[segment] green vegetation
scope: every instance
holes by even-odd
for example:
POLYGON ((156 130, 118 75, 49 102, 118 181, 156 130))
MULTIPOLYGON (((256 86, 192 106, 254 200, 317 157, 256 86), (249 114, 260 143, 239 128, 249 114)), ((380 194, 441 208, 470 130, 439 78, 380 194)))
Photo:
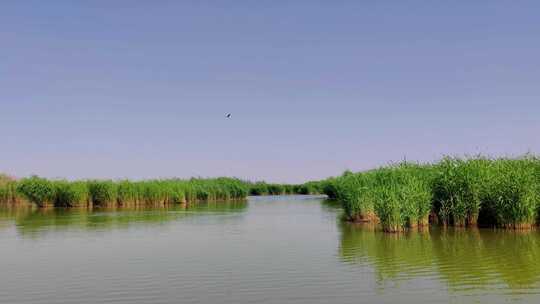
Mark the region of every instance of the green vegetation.
POLYGON ((100 181, 97 180, 87 181, 87 184, 89 195, 91 201, 93 206, 109 206, 114 205, 117 198, 117 186, 114 182, 110 180, 100 181))
POLYGON ((379 221, 385 231, 393 232, 402 230, 408 227, 414 227, 426 225, 431 207, 431 190, 426 176, 429 172, 424 167, 405 163, 397 165, 355 174, 348 172, 333 181, 335 185, 336 197, 342 204, 347 218, 353 221, 379 221))
POLYGON ((483 197, 483 203, 487 213, 494 216, 495 222, 498 226, 517 229, 530 227, 536 223, 538 208, 540 205, 540 186, 537 174, 538 159, 530 158, 525 158, 517 160, 503 160, 493 163, 487 185, 487 189, 483 197))
POLYGON ((54 188, 53 183, 48 180, 35 176, 31 176, 33 177, 23 179, 19 182, 17 186, 17 192, 22 194, 27 200, 33 203, 39 207, 43 207, 49 205, 53 202, 54 198, 54 188))
POLYGON ((294 192, 297 194, 309 195, 316 194, 321 194, 323 193, 322 186, 323 182, 315 181, 311 181, 303 184, 294 186, 294 192))
POLYGON ((298 185, 280 184, 274 184, 263 182, 257 182, 249 184, 249 194, 254 196, 265 195, 274 195, 297 194, 305 195, 322 194, 322 186, 323 182, 313 181, 298 185))
POLYGON ((325 180, 321 181, 321 193, 327 195, 329 199, 337 199, 338 194, 337 185, 337 178, 332 177, 325 180))
POLYGON ((430 212, 434 221, 438 221, 444 225, 457 226, 476 226, 477 224, 517 229, 529 228, 539 223, 540 213, 540 160, 536 157, 527 155, 519 158, 502 158, 492 159, 484 157, 462 158, 447 157, 434 164, 420 164, 402 163, 358 173, 346 172, 340 177, 329 179, 321 182, 323 191, 330 197, 334 197, 342 203, 347 219, 354 221, 379 221, 384 231, 393 232, 428 224, 430 212))
POLYGON ((373 172, 373 185, 370 191, 374 201, 374 208, 384 231, 395 232, 408 228, 426 225, 431 207, 432 196, 427 172, 428 168, 424 168, 417 165, 412 165, 404 163, 397 166, 387 167, 373 172))
POLYGON ((54 206, 61 207, 78 207, 87 206, 89 202, 89 193, 87 185, 85 182, 70 182, 63 180, 53 182, 54 194, 54 206))
POLYGON ((0 174, 0 203, 9 204, 14 204, 20 202, 20 198, 17 192, 17 184, 16 180, 6 175, 0 174))
POLYGON ((437 164, 433 181, 434 207, 441 221, 445 225, 453 225, 457 226, 476 225, 482 201, 482 197, 485 189, 491 163, 488 159, 480 158, 466 160, 455 158, 445 158, 437 164))
POLYGON ((29 202, 39 207, 104 207, 127 206, 157 206, 204 201, 223 201, 244 199, 249 195, 316 194, 322 194, 323 182, 310 182, 301 185, 275 184, 260 182, 253 183, 226 177, 203 179, 204 178, 151 180, 139 181, 122 180, 118 181, 108 180, 85 180, 81 181, 49 180, 35 176, 18 180, 13 179, 5 175, 0 175, 0 204, 5 205, 11 203, 29 202))
POLYGON ((252 195, 258 196, 261 195, 268 195, 269 193, 269 189, 268 184, 267 184, 264 182, 256 182, 250 186, 249 194, 252 195))
POLYGON ((250 184, 235 178, 218 178, 208 179, 194 178, 187 180, 178 179, 135 181, 123 180, 119 181, 103 180, 70 181, 62 180, 49 180, 35 176, 18 180, 2 175, 0 179, 0 204, 5 204, 27 201, 39 207, 53 206, 58 207, 100 207, 133 206, 141 205, 150 206, 185 203, 200 201, 224 201, 245 199, 250 190, 250 184))
POLYGON ((374 200, 373 191, 369 191, 369 189, 373 189, 373 176, 371 172, 367 172, 363 174, 353 174, 350 172, 345 172, 342 176, 335 181, 336 198, 341 202, 344 209, 346 217, 350 220, 359 222, 366 221, 370 221, 374 220, 374 200))
POLYGON ((528 155, 518 158, 489 158, 480 156, 469 158, 446 157, 434 164, 415 164, 405 162, 357 173, 346 171, 341 176, 294 185, 259 182, 248 182, 233 178, 218 178, 208 179, 194 178, 187 180, 175 179, 136 181, 89 180, 83 181, 48 180, 35 176, 18 180, 0 174, 0 204, 29 202, 39 207, 51 206, 66 207, 160 206, 201 201, 222 201, 244 199, 249 195, 323 194, 340 202, 345 212, 345 216, 349 221, 379 223, 384 231, 395 232, 428 225, 430 221, 440 223, 445 226, 493 226, 517 229, 529 228, 540 223, 540 159, 534 156, 528 155))

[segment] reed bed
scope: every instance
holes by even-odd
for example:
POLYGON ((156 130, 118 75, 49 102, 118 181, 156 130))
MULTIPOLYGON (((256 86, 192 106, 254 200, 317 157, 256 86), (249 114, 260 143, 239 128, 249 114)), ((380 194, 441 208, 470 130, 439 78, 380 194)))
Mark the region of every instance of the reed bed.
POLYGON ((49 180, 35 176, 16 180, 5 175, 0 175, 0 204, 5 205, 9 203, 16 204, 22 202, 28 202, 39 207, 105 207, 128 206, 157 206, 204 201, 217 201, 240 200, 244 199, 249 195, 316 194, 322 194, 322 182, 315 181, 297 185, 257 182, 253 183, 234 178, 211 178, 171 179, 136 181, 124 180, 115 181, 111 180, 86 180, 78 181, 56 180, 49 180))
POLYGON ((340 201, 344 209, 346 218, 352 221, 369 221, 380 222, 382 229, 389 232, 397 232, 429 224, 431 215, 431 222, 438 222, 445 226, 489 226, 516 229, 528 229, 540 223, 540 160, 531 154, 516 158, 490 158, 479 156, 466 158, 446 157, 440 161, 432 164, 399 163, 368 171, 356 173, 348 172, 339 177, 322 181, 323 190, 329 197, 333 197, 340 201))
POLYGON ((6 205, 11 203, 15 204, 19 202, 29 202, 39 207, 105 207, 128 206, 157 206, 204 201, 224 201, 245 199, 249 192, 250 184, 235 178, 214 178, 210 179, 194 178, 188 180, 174 179, 135 181, 123 180, 119 181, 107 180, 86 180, 80 181, 50 180, 34 176, 17 180, 1 175, 0 180, 0 204, 6 205))
POLYGON ((381 169, 373 172, 372 191, 370 191, 374 201, 374 209, 384 231, 391 232, 397 232, 402 231, 407 228, 414 228, 420 226, 424 226, 428 224, 428 218, 431 207, 432 194, 427 177, 428 176, 426 168, 414 165, 404 163, 399 165, 381 169))
POLYGON ((87 180, 81 181, 49 180, 34 176, 18 180, 0 174, 0 204, 17 204, 29 202, 39 207, 104 207, 127 206, 160 206, 201 201, 239 200, 244 199, 249 195, 326 194, 329 198, 338 200, 344 209, 346 218, 351 221, 380 223, 383 230, 389 232, 398 232, 427 225, 436 222, 446 226, 489 226, 516 229, 528 229, 540 223, 540 159, 532 154, 516 158, 491 158, 479 156, 466 158, 446 157, 435 163, 422 164, 402 162, 363 172, 354 173, 347 171, 340 176, 296 185, 243 181, 235 178, 189 179, 170 179, 139 181, 87 180))
POLYGON ((0 203, 3 203, 5 205, 9 205, 21 203, 23 201, 17 191, 17 181, 13 178, 3 174, 0 174, 0 203))
POLYGON ((463 226, 469 226, 476 225, 478 218, 483 196, 486 190, 488 183, 488 178, 492 161, 484 158, 467 159, 451 158, 447 157, 438 163, 433 177, 432 184, 434 196, 434 208, 442 224, 446 225, 463 226))
POLYGON ((338 187, 337 178, 332 177, 327 179, 320 182, 321 188, 321 194, 323 194, 327 195, 330 200, 332 200, 337 199, 338 195, 338 192, 337 185, 338 187))
POLYGON ((294 194, 305 195, 322 194, 322 182, 316 181, 312 181, 304 184, 295 185, 287 184, 280 184, 261 182, 249 183, 249 194, 254 196, 269 195, 289 195, 294 194))
POLYGON ((336 197, 341 203, 345 211, 345 214, 348 220, 359 222, 377 221, 374 212, 374 192, 367 190, 373 189, 373 172, 366 172, 362 174, 354 174, 351 172, 345 172, 341 177, 337 179, 335 185, 336 197))

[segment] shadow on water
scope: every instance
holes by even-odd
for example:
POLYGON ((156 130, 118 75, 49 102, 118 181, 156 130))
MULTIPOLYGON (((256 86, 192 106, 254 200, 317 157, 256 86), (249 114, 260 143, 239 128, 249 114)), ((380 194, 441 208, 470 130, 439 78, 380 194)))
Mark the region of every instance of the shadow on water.
POLYGON ((336 212, 340 212, 342 210, 341 205, 338 201, 324 198, 324 199, 321 204, 322 207, 324 211, 336 212))
POLYGON ((380 285, 389 280, 396 281, 414 279, 436 279, 446 283, 449 289, 455 291, 476 291, 498 289, 507 289, 514 293, 538 292, 540 285, 540 233, 536 231, 518 231, 483 229, 449 229, 435 228, 401 234, 389 234, 381 232, 373 225, 365 224, 352 224, 342 222, 339 227, 341 235, 339 253, 341 260, 346 263, 374 267, 380 285))
POLYGON ((43 233, 76 229, 83 230, 109 230, 130 228, 138 226, 161 225, 174 221, 196 216, 211 215, 217 214, 240 213, 246 210, 248 205, 247 201, 229 201, 225 202, 205 202, 190 204, 181 204, 158 208, 152 207, 99 208, 92 209, 82 208, 55 208, 43 209, 27 207, 21 208, 0 208, 0 229, 15 225, 17 232, 24 236, 38 237, 43 233))

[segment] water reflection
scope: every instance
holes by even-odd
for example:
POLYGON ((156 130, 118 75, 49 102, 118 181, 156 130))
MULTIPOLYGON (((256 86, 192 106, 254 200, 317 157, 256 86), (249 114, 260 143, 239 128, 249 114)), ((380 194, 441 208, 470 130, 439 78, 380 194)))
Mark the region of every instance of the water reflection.
POLYGON ((0 302, 11 303, 199 303, 432 303, 506 303, 516 299, 521 303, 540 303, 540 236, 538 232, 527 232, 480 230, 426 230, 405 234, 386 234, 369 225, 356 226, 339 221, 342 211, 338 204, 319 197, 304 197, 284 196, 250 198, 249 205, 245 202, 227 202, 171 206, 167 208, 74 209, 0 209, 0 239, 2 246, 1 268, 3 280, 0 289, 0 302))
POLYGON ((44 209, 28 207, 18 208, 0 208, 0 229, 6 229, 15 226, 18 233, 24 236, 39 237, 41 234, 54 231, 78 230, 99 230, 122 229, 136 226, 161 225, 187 217, 228 213, 238 213, 244 211, 247 207, 247 201, 229 201, 227 202, 208 202, 202 203, 173 205, 161 208, 147 207, 103 208, 96 209, 76 208, 65 209, 61 208, 54 208, 44 209))
POLYGON ((323 211, 329 212, 333 213, 341 211, 341 204, 337 201, 335 200, 326 199, 322 200, 321 204, 323 211))
POLYGON ((538 293, 540 285, 540 234, 536 231, 521 231, 466 229, 443 229, 435 228, 403 234, 388 234, 380 232, 372 225, 354 225, 343 222, 340 226, 341 237, 340 246, 340 257, 344 262, 352 264, 368 265, 374 268, 380 284, 390 280, 396 281, 420 278, 445 282, 451 291, 464 292, 470 294, 487 290, 516 293, 538 293))

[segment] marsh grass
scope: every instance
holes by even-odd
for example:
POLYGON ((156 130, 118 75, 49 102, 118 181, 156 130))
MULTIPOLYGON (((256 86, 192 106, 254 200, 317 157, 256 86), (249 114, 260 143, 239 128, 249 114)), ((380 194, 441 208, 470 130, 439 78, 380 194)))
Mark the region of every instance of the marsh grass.
POLYGON ((484 225, 515 229, 526 229, 538 224, 540 216, 540 163, 539 158, 529 155, 517 158, 498 158, 494 159, 480 156, 465 158, 446 157, 434 164, 415 164, 407 163, 395 164, 364 172, 355 173, 347 172, 332 181, 333 185, 326 188, 325 192, 335 196, 341 203, 347 218, 352 221, 380 221, 383 231, 396 232, 429 224, 429 214, 434 214, 435 218, 445 226, 471 226, 484 225), (369 215, 374 209, 375 217, 369 215))
POLYGON ((293 185, 258 182, 253 183, 234 178, 211 178, 171 179, 138 181, 86 180, 81 181, 49 180, 35 176, 18 180, 0 174, 0 205, 29 202, 39 207, 53 206, 64 207, 160 206, 205 201, 224 201, 245 199, 248 195, 325 194, 331 199, 336 199, 342 206, 347 220, 359 222, 379 222, 384 231, 395 232, 428 225, 430 217, 446 226, 494 226, 503 228, 522 229, 530 228, 540 222, 540 160, 531 154, 516 158, 489 158, 480 156, 464 158, 446 157, 432 164, 398 163, 367 171, 355 173, 346 171, 339 177, 293 185))
POLYGON ((517 229, 529 228, 537 223, 540 194, 537 173, 538 159, 530 157, 526 157, 518 159, 502 159, 492 163, 489 177, 487 183, 482 203, 488 214, 494 215, 495 220, 494 224, 501 227, 517 229))
POLYGON ((339 178, 336 183, 336 198, 342 203, 347 219, 358 222, 370 221, 374 220, 374 197, 373 176, 372 172, 367 172, 358 174, 346 173, 339 178))
POLYGON ((75 182, 70 182, 63 180, 52 182, 53 190, 54 192, 52 201, 55 207, 86 207, 89 203, 89 191, 86 183, 81 181, 75 182))
POLYGON ((188 180, 176 179, 135 181, 123 180, 118 181, 108 180, 84 180, 78 181, 56 180, 49 180, 35 176, 18 180, 12 179, 5 176, 0 176, 0 204, 5 205, 22 201, 28 201, 39 207, 53 206, 58 207, 106 207, 129 206, 162 206, 170 204, 177 204, 201 201, 224 201, 245 199, 249 192, 250 187, 247 182, 234 178, 214 178, 210 179, 194 178, 188 180))
POLYGON ((87 184, 90 200, 93 206, 102 207, 111 207, 116 205, 117 197, 117 185, 111 180, 89 180, 87 184))
POLYGON ((52 206, 53 204, 55 190, 52 182, 46 179, 35 176, 31 176, 33 177, 25 178, 18 182, 17 187, 17 192, 19 193, 29 201, 39 207, 43 207, 52 206))
POLYGON ((322 194, 328 195, 328 199, 333 200, 337 199, 338 195, 337 183, 337 179, 332 177, 321 182, 321 186, 322 194))
POLYGON ((295 194, 304 195, 323 194, 322 185, 323 181, 312 181, 304 184, 295 185, 291 184, 280 184, 261 182, 249 183, 249 195, 255 196, 270 195, 278 195, 295 194))
POLYGON ((10 205, 20 203, 24 200, 18 195, 17 188, 17 181, 13 178, 3 174, 0 174, 0 203, 7 204, 5 205, 10 205))
POLYGON ((249 191, 250 195, 259 196, 264 195, 268 195, 269 192, 267 183, 262 182, 257 182, 250 185, 250 189, 249 191))
POLYGON ((424 226, 428 224, 428 218, 431 207, 432 195, 427 172, 427 168, 412 164, 403 163, 398 165, 389 167, 374 171, 373 194, 375 212, 380 221, 383 230, 389 232, 397 232, 402 231, 406 228, 414 228, 420 226, 424 226))
POLYGON ((477 224, 479 214, 482 202, 482 198, 485 193, 492 162, 484 158, 466 159, 452 158, 446 157, 435 166, 435 172, 432 183, 434 198, 434 208, 439 217, 440 221, 445 225, 464 226, 468 225, 472 226, 477 224))

